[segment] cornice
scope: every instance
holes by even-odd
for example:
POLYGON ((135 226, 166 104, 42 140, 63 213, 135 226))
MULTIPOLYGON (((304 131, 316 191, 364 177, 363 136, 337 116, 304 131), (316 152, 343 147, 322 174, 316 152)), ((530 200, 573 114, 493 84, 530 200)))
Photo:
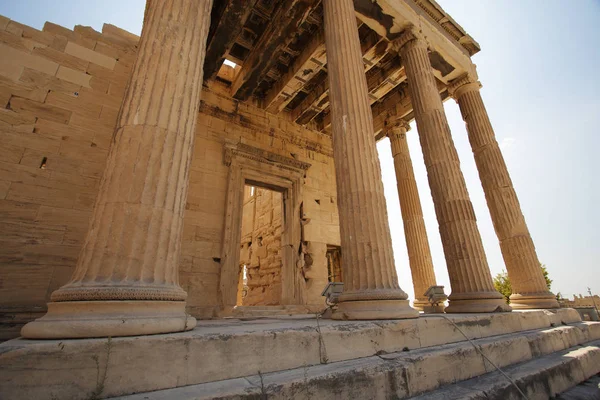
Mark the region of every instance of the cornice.
POLYGON ((455 40, 467 51, 470 56, 472 56, 480 51, 480 46, 464 29, 461 25, 460 25, 447 13, 443 9, 435 0, 408 0, 419 8, 446 33, 455 40))

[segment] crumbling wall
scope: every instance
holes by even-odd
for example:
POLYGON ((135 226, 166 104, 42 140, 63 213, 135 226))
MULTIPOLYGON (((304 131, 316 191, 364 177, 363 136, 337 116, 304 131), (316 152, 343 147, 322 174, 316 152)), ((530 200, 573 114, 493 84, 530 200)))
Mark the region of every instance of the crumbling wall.
POLYGON ((281 299, 282 254, 281 256, 282 204, 281 193, 261 188, 255 188, 247 203, 245 203, 244 214, 248 213, 253 216, 251 219, 253 223, 250 232, 244 235, 244 223, 242 229, 242 236, 240 266, 246 266, 247 276, 247 292, 242 302, 243 306, 272 305, 280 305, 281 299))
POLYGON ((328 278, 329 282, 343 282, 342 264, 341 257, 341 247, 337 246, 328 246, 327 252, 326 254, 327 262, 328 278))

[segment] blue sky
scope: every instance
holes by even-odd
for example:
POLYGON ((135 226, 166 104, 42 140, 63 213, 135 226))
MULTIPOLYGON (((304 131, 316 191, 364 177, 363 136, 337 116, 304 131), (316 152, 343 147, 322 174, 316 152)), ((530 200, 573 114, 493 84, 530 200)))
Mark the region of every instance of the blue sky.
MULTIPOLYGON (((597 154, 600 143, 598 128, 600 124, 600 79, 598 75, 600 60, 600 2, 589 0, 570 2, 562 0, 438 0, 439 4, 480 44, 482 51, 473 57, 483 86, 482 95, 504 155, 541 262, 547 265, 553 284, 553 291, 568 296, 585 292, 588 285, 596 293, 600 292, 600 283, 598 279, 600 254, 600 192, 599 185, 600 158, 597 154)), ((475 210, 491 270, 494 275, 504 268, 499 246, 490 218, 463 122, 457 104, 451 100, 445 103, 446 112, 475 210)), ((386 138, 378 144, 383 172, 395 253, 401 286, 412 294, 409 271, 396 190, 389 143, 386 138)), ((450 288, 417 133, 414 129, 409 132, 409 144, 422 201, 438 282, 450 288)))
MULTIPOLYGON (((575 2, 560 0, 438 0, 441 6, 480 43, 482 51, 473 58, 483 85, 482 94, 501 146, 541 261, 548 267, 554 290, 566 296, 585 292, 588 285, 596 293, 600 293, 597 262, 600 258, 600 177, 599 133, 600 119, 600 24, 600 2, 596 0, 579 0, 575 2)), ((60 0, 21 0, 0 2, 0 14, 40 29, 46 20, 71 28, 76 24, 89 25, 100 31, 104 21, 140 34, 145 0, 60 0)), ((497 239, 488 212, 464 126, 457 105, 449 100, 445 107, 478 220, 492 274, 496 274, 504 268, 497 239)), ((393 165, 388 139, 378 143, 400 285, 412 296, 412 287, 396 189, 393 165)), ((449 283, 435 216, 415 126, 409 135, 409 144, 422 201, 438 282, 449 290, 449 283)))

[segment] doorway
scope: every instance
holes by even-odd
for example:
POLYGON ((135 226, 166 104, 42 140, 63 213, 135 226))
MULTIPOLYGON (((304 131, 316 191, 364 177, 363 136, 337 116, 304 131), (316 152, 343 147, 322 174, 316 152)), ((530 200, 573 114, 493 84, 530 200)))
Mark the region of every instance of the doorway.
POLYGON ((341 261, 341 247, 333 245, 327 245, 327 251, 326 256, 327 260, 328 280, 330 282, 343 282, 342 268, 341 261))
MULTIPOLYGON (((263 190, 270 194, 275 215, 280 215, 280 238, 279 242, 280 278, 269 277, 263 274, 263 282, 279 279, 277 294, 269 297, 272 302, 278 301, 278 307, 303 304, 304 280, 296 265, 299 259, 298 249, 301 242, 301 208, 303 196, 303 181, 310 164, 244 144, 225 144, 223 161, 229 167, 223 244, 220 261, 221 265, 219 289, 222 309, 225 314, 232 311, 236 305, 243 304, 251 301, 249 281, 255 279, 257 270, 251 271, 253 253, 265 252, 269 258, 269 242, 273 251, 271 259, 275 260, 276 242, 262 235, 252 235, 252 240, 242 239, 243 212, 247 199, 263 190), (246 279, 246 289, 244 297, 244 270, 246 279), (243 257, 247 262, 241 262, 243 257)), ((250 230, 249 224, 243 232, 247 235, 250 230)), ((258 268, 260 284, 260 272, 262 266, 258 268)))

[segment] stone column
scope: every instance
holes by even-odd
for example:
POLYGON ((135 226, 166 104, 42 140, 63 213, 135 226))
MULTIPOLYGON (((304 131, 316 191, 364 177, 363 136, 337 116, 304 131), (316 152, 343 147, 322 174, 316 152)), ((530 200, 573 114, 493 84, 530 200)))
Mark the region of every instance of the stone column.
POLYGON ((436 285, 436 281, 431 254, 418 191, 407 141, 406 134, 410 127, 408 123, 401 119, 389 122, 385 129, 391 145, 394 162, 398 193, 399 198, 411 272, 415 294, 415 300, 412 307, 422 310, 424 306, 430 306, 429 301, 424 294, 430 286, 436 285))
POLYGON ((479 90, 481 86, 477 80, 469 75, 465 75, 450 86, 450 93, 457 101, 467 128, 469 138, 495 230, 499 240, 502 253, 512 287, 511 306, 516 309, 555 308, 560 307, 554 295, 549 291, 528 229, 506 165, 497 141, 479 90))
POLYGON ((510 310, 504 301, 503 296, 495 290, 477 225, 474 211, 460 167, 460 163, 453 141, 428 55, 427 43, 413 27, 405 31, 393 44, 399 50, 407 75, 412 104, 424 157, 449 274, 452 292, 445 312, 488 312, 510 310))
POLYGON ((367 86, 353 4, 352 0, 324 0, 324 19, 332 118, 333 142, 343 262, 344 290, 339 298, 340 302, 333 315, 333 319, 388 319, 417 317, 418 312, 409 306, 406 293, 400 289, 395 269, 386 206, 380 169, 374 137, 372 117, 367 94, 367 86))
POLYGON ((148 0, 137 58, 123 101, 112 144, 87 234, 75 271, 70 282, 53 293, 45 316, 25 326, 20 333, 27 338, 64 338, 124 336, 176 332, 194 328, 196 321, 185 313, 186 292, 178 285, 178 270, 181 236, 196 122, 202 84, 203 66, 212 0, 148 0))

